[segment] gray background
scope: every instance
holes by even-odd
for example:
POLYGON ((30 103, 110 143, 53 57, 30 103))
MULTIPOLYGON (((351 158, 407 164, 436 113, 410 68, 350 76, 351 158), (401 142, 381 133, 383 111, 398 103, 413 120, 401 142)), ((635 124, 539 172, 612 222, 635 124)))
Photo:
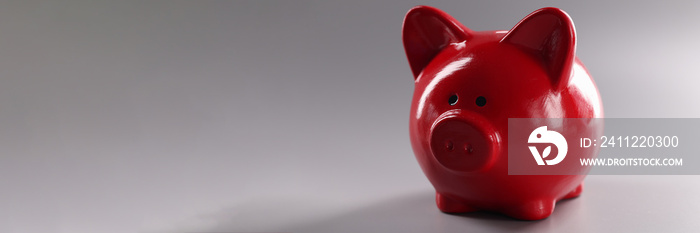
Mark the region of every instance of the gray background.
POLYGON ((2 4, 0 14, 0 232, 239 232, 262 231, 322 232, 408 232, 495 231, 697 231, 700 205, 700 179, 696 176, 588 176, 582 197, 559 204, 551 218, 536 222, 519 221, 492 214, 445 215, 434 207, 432 188, 413 157, 408 137, 408 112, 413 88, 412 76, 403 53, 400 28, 404 13, 415 4, 429 4, 445 10, 473 30, 508 30, 524 16, 543 6, 557 6, 568 12, 574 20, 578 34, 578 56, 584 61, 600 88, 607 117, 700 117, 697 69, 700 8, 698 1, 570 1, 566 2, 504 1, 119 1, 16 1, 2 4))

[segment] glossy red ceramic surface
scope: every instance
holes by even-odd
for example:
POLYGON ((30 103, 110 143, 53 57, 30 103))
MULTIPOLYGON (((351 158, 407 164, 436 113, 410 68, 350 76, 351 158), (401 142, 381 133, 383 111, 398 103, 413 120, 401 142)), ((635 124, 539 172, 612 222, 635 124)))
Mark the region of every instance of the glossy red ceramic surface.
MULTIPOLYGON (((481 210, 502 213, 518 219, 534 220, 546 218, 551 214, 557 201, 578 196, 581 192, 584 175, 508 175, 507 167, 508 118, 603 118, 602 104, 595 84, 585 68, 575 55, 576 35, 572 19, 563 11, 556 8, 542 8, 528 15, 509 31, 472 31, 444 12, 432 7, 418 6, 408 12, 403 23, 403 43, 415 81, 415 87, 410 116, 410 138, 415 155, 423 171, 436 190, 437 207, 443 212, 458 213, 481 210)), ((603 127, 579 125, 584 130, 588 127, 603 127)))

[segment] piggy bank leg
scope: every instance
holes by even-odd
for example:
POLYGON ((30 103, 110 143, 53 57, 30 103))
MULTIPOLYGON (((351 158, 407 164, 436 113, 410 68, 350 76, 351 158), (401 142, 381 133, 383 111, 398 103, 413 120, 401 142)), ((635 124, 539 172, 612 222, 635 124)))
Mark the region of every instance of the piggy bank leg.
POLYGON ((563 199, 568 199, 578 197, 582 193, 583 185, 583 181, 582 183, 578 185, 575 189, 566 195, 563 199))
POLYGON ((540 220, 546 218, 551 215, 554 209, 555 205, 555 200, 535 200, 523 204, 519 206, 515 206, 504 211, 504 214, 514 218, 525 220, 540 220))
POLYGON ((477 210, 468 206, 467 204, 436 192, 436 202, 438 207, 442 212, 449 213, 463 213, 477 211, 477 210))

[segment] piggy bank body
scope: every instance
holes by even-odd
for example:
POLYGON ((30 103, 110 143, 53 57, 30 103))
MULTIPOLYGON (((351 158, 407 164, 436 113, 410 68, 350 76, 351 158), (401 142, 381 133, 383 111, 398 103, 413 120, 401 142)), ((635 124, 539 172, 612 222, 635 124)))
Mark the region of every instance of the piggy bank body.
MULTIPOLYGON (((584 175, 508 175, 508 118, 603 118, 603 111, 599 93, 589 73, 575 55, 576 37, 573 23, 566 13, 556 8, 543 8, 530 14, 508 31, 472 31, 445 13, 432 7, 418 6, 408 11, 403 24, 403 42, 415 82, 415 89, 410 112, 410 138, 415 155, 423 171, 436 190, 436 203, 441 212, 460 213, 482 210, 502 213, 518 219, 533 220, 546 218, 551 214, 557 201, 578 196, 581 192, 584 175)), ((575 126, 577 133, 602 132, 602 125, 588 125, 584 122, 575 126)), ((594 157, 597 151, 586 152, 569 147, 570 153, 582 153, 581 157, 594 157)))

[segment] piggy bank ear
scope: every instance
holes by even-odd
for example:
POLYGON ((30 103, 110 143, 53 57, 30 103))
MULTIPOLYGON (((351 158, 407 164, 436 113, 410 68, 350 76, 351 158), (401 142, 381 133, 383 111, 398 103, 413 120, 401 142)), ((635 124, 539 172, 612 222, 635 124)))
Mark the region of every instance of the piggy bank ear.
POLYGON ((461 42, 467 40, 472 32, 446 13, 435 8, 426 6, 417 6, 408 11, 404 19, 402 35, 404 46, 409 63, 415 79, 435 56, 450 43, 461 42))
POLYGON ((509 31, 507 35, 501 40, 501 43, 509 43, 517 46, 530 53, 542 62, 549 74, 553 85, 557 90, 566 87, 572 74, 572 68, 575 57, 576 35, 573 22, 569 16, 563 11, 557 8, 542 8, 528 15, 509 31))

